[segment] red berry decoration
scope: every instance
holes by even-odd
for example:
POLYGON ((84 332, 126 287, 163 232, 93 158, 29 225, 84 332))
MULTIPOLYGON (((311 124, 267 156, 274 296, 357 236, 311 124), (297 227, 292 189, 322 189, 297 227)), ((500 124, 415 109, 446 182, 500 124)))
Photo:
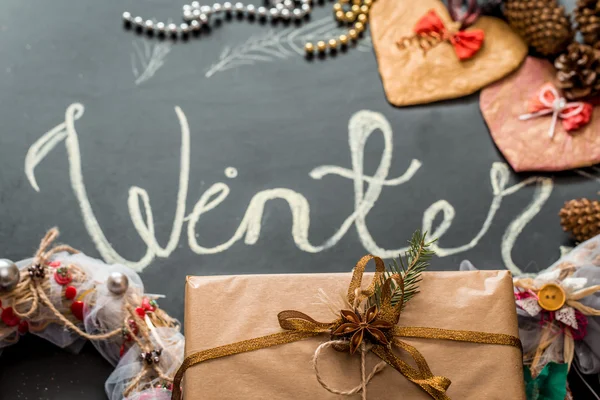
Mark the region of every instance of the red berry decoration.
POLYGON ((84 303, 81 301, 74 301, 71 305, 71 311, 72 313, 77 319, 82 320, 84 319, 84 303))
POLYGON ((145 316, 145 310, 141 307, 137 307, 135 310, 139 317, 143 319, 145 316))
POLYGON ((29 329, 29 325, 27 321, 25 320, 21 320, 18 327, 18 332, 22 335, 28 333, 29 329))
POLYGON ((120 352, 119 352, 121 359, 125 353, 125 346, 123 343, 120 348, 120 352))
POLYGON ((65 290, 65 298, 69 299, 67 300, 72 300, 76 297, 77 293, 77 289, 73 286, 67 286, 65 290))
POLYGON ((47 263, 48 266, 53 267, 59 267, 61 266, 61 262, 59 261, 54 261, 47 263))
POLYGON ((58 268, 57 268, 54 274, 54 278, 57 283, 62 286, 67 285, 72 282, 72 274, 69 268, 67 267, 60 267, 58 268))
POLYGON ((135 321, 131 319, 128 322, 129 328, 131 332, 135 335, 138 335, 139 331, 138 327, 135 321))
POLYGON ((10 327, 16 326, 20 323, 20 319, 15 315, 12 307, 8 307, 4 309, 3 310, 0 317, 4 324, 10 327))
POLYGON ((153 299, 152 301, 150 300, 146 297, 144 297, 142 301, 142 307, 145 311, 154 312, 156 309, 156 303, 153 299))

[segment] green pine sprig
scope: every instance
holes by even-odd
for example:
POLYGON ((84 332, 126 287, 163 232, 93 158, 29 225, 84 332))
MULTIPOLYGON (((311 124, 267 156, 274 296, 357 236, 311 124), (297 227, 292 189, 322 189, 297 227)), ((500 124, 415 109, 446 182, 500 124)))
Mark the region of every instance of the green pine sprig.
POLYGON ((427 241, 426 234, 416 230, 409 242, 409 247, 403 256, 393 259, 393 263, 388 265, 384 274, 385 278, 382 282, 378 282, 375 287, 375 292, 369 302, 371 305, 376 304, 379 308, 381 305, 381 294, 383 281, 395 275, 400 277, 399 283, 392 279, 391 283, 392 295, 392 305, 394 306, 401 302, 403 308, 415 295, 419 293, 419 284, 422 280, 421 273, 426 270, 432 257, 436 254, 430 247, 436 240, 427 241))

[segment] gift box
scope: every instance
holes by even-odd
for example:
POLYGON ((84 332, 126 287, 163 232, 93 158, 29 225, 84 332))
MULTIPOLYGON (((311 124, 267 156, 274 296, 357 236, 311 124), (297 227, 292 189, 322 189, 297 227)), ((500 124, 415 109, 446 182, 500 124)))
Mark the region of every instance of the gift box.
MULTIPOLYGON (((322 273, 311 274, 260 275, 187 277, 185 300, 185 318, 186 356, 195 355, 199 352, 283 331, 277 316, 282 310, 299 310, 317 321, 330 321, 340 317, 340 309, 351 309, 346 296, 349 282, 354 281, 353 274, 322 273)), ((316 349, 331 338, 326 334, 248 352, 253 343, 248 342, 240 354, 229 355, 227 350, 214 349, 222 357, 191 366, 184 374, 184 400, 239 399, 339 399, 344 397, 326 390, 317 379, 313 363, 316 349)), ((467 272, 424 272, 419 287, 420 292, 405 305, 397 325, 403 327, 422 327, 463 330, 509 335, 518 341, 518 330, 511 274, 506 271, 471 271, 467 272)), ((404 342, 415 347, 424 358, 434 375, 447 377, 452 382, 445 394, 452 399, 525 400, 521 350, 516 346, 464 342, 426 338, 402 338, 404 342)), ((380 370, 367 383, 367 399, 429 399, 433 397, 391 367, 382 367, 382 360, 371 353, 364 353, 367 376, 377 364, 380 370)), ((347 391, 361 385, 361 355, 337 351, 330 347, 322 350, 319 356, 319 375, 323 384, 338 391, 347 391)), ((396 349, 398 356, 413 366, 415 361, 396 349)), ((361 399, 359 391, 348 398, 361 399)), ((365 274, 363 281, 369 281, 373 275, 365 274)))

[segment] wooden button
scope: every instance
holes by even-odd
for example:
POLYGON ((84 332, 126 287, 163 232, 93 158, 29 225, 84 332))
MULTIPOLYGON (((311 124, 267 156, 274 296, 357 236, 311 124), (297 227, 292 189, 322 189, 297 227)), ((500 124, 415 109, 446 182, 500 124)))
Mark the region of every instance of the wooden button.
POLYGON ((553 283, 549 283, 542 286, 538 293, 538 302, 541 307, 545 310, 550 311, 555 311, 560 309, 565 303, 566 299, 566 295, 563 289, 558 285, 553 283))

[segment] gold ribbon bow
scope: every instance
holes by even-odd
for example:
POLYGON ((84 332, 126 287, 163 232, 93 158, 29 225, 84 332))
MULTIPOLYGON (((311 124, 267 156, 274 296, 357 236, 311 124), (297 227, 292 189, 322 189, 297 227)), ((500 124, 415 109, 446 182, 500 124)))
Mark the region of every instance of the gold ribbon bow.
MULTIPOLYGON (((399 338, 422 338, 459 341, 463 342, 512 346, 522 350, 521 341, 515 336, 504 334, 420 327, 397 327, 403 305, 401 301, 393 306, 391 285, 392 281, 401 282, 397 275, 385 279, 385 265, 382 259, 369 254, 360 259, 354 269, 347 296, 348 302, 355 305, 374 295, 376 286, 381 285, 381 296, 378 318, 395 326, 386 333, 390 339, 388 345, 374 343, 370 350, 407 379, 418 386, 436 400, 451 400, 445 393, 452 382, 446 377, 433 375, 424 357, 416 348, 399 338), (362 279, 367 263, 372 260, 376 263, 376 270, 374 277, 367 289, 361 289, 362 279), (392 350, 392 344, 408 353, 414 361, 417 367, 416 369, 396 356, 392 350)), ((285 331, 201 351, 187 356, 174 377, 172 400, 181 400, 181 382, 187 369, 205 361, 294 342, 323 334, 330 335, 343 324, 343 318, 327 323, 317 321, 306 314, 295 310, 288 310, 278 313, 278 319, 281 327, 285 331)))

